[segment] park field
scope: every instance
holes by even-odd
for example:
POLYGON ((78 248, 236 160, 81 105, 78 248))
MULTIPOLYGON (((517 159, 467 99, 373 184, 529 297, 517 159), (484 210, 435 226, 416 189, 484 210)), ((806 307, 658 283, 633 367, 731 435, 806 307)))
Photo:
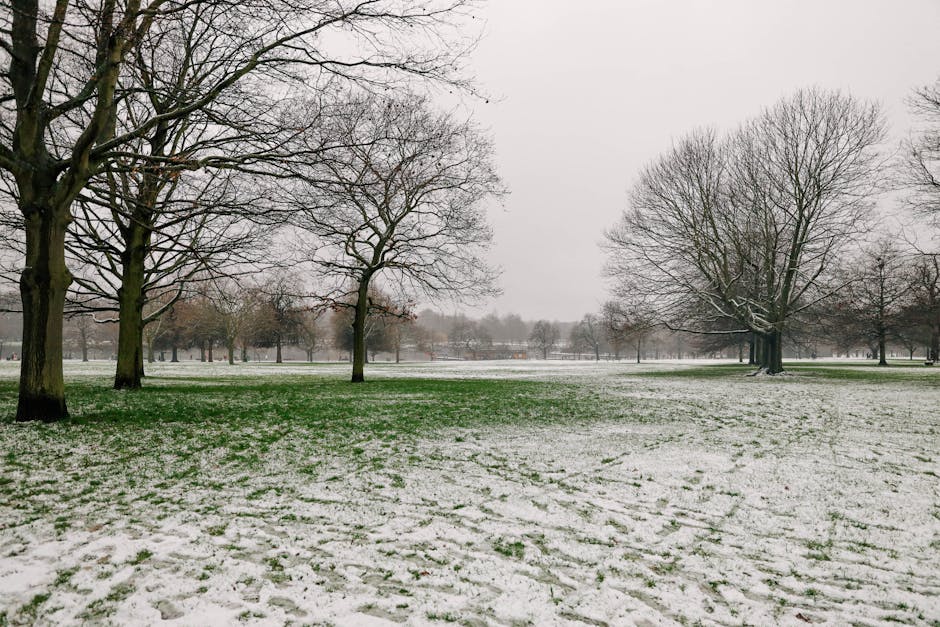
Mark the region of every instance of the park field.
POLYGON ((464 625, 726 625, 885 624, 940 625, 940 369, 900 362, 883 369, 855 362, 799 362, 780 377, 748 377, 738 364, 542 362, 372 364, 364 385, 347 384, 348 365, 154 364, 141 392, 110 391, 111 363, 66 364, 71 420, 51 425, 13 423, 18 363, 0 364, 0 624, 323 625, 459 624, 464 625))

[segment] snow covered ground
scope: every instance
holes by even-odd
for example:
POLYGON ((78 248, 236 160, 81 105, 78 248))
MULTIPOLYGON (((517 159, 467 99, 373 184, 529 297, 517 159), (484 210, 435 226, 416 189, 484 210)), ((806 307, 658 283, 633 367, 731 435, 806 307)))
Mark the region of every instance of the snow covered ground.
MULTIPOLYGON (((32 425, 0 424, 0 625, 93 623, 198 625, 255 624, 385 625, 454 623, 467 625, 888 624, 940 625, 940 371, 922 367, 895 379, 853 381, 805 374, 782 378, 681 377, 683 366, 666 363, 643 365, 579 362, 446 363, 371 367, 366 376, 522 379, 545 387, 570 386, 557 411, 571 415, 570 401, 589 409, 585 417, 514 424, 479 422, 399 438, 362 436, 351 450, 310 444, 313 435, 262 415, 226 440, 224 418, 203 426, 155 425, 129 444, 118 428, 92 424, 32 425)), ((344 377, 349 365, 159 365, 151 369, 165 386, 203 376, 205 383, 272 380, 287 376, 344 377)), ((69 364, 70 380, 104 381, 111 363, 69 364)), ((1 363, 0 378, 16 377, 15 364, 1 363)), ((387 412, 394 420, 397 398, 387 398, 387 412)))

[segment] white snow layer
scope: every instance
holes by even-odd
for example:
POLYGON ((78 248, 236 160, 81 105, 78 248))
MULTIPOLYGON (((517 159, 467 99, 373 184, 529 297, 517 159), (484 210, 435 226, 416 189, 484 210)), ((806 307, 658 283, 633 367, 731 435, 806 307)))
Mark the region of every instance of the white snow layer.
MULTIPOLYGON (((280 461, 279 447, 292 448, 290 433, 276 442, 257 464, 234 471, 214 448, 197 452, 191 468, 154 465, 175 444, 172 434, 147 444, 155 452, 142 459, 111 459, 98 454, 104 434, 89 426, 0 424, 0 482, 27 483, 45 507, 24 511, 16 503, 0 501, 0 624, 158 624, 179 625, 278 624, 369 625, 457 623, 467 625, 888 624, 940 625, 940 388, 923 381, 850 382, 801 377, 779 379, 638 377, 638 371, 679 369, 675 364, 634 365, 548 362, 452 363, 372 367, 368 376, 519 378, 574 382, 593 403, 638 403, 636 416, 549 425, 526 424, 440 431, 407 441, 365 441, 361 455, 318 452, 307 470, 280 461)), ((344 376, 348 366, 158 364, 157 375, 276 377, 281 375, 344 376)), ((111 364, 68 365, 68 377, 106 376, 111 364)), ((0 376, 16 377, 15 365, 0 364, 0 376)), ((921 378, 940 376, 927 368, 921 378)))

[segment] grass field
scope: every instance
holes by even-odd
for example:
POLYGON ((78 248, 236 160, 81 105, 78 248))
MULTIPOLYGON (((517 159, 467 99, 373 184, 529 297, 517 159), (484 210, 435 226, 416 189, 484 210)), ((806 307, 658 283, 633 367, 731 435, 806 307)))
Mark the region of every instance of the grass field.
POLYGON ((56 425, 13 424, 17 365, 0 362, 0 624, 161 623, 185 625, 262 624, 364 625, 453 623, 466 625, 887 624, 940 625, 940 370, 899 364, 887 369, 842 362, 801 362, 784 377, 747 377, 737 364, 699 366, 544 362, 456 363, 371 366, 365 386, 346 385, 347 366, 157 364, 140 393, 109 391, 110 363, 67 364, 72 419, 56 425))

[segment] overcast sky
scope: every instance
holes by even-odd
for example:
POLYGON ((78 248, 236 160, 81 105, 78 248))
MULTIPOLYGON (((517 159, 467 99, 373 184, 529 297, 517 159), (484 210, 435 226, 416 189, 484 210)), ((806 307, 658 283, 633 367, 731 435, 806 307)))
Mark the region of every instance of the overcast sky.
POLYGON ((477 118, 495 137, 500 170, 512 192, 503 207, 491 212, 497 240, 492 259, 504 269, 501 285, 506 293, 481 309, 520 313, 526 319, 574 320, 597 308, 607 297, 602 271, 604 258, 598 247, 604 229, 614 224, 625 205, 626 193, 641 167, 694 127, 713 126, 728 130, 801 86, 839 88, 883 103, 892 129, 891 149, 910 129, 911 121, 904 100, 914 87, 930 83, 940 75, 940 0, 759 0, 490 0, 480 14, 486 21, 485 36, 472 61, 472 70, 482 88, 498 100, 474 106, 477 118))

